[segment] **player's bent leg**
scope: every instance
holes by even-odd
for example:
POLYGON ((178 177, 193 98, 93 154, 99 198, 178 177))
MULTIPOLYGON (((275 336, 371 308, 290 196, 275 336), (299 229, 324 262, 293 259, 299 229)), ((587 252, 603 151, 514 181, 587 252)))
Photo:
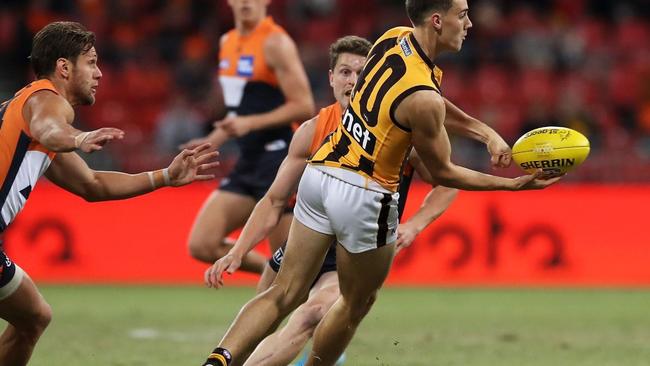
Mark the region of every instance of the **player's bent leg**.
POLYGON ((242 309, 220 343, 219 347, 228 350, 232 356, 234 364, 243 361, 259 342, 276 328, 286 315, 303 302, 320 268, 333 237, 310 229, 294 219, 291 228, 282 267, 275 280, 269 288, 247 303, 242 309))
POLYGON ((262 293, 268 289, 276 278, 277 274, 271 267, 269 264, 265 265, 265 266, 259 281, 256 288, 256 294, 262 293))
POLYGON ((315 334, 313 348, 307 366, 324 365, 334 365, 349 343, 361 321, 369 311, 376 298, 376 293, 383 283, 389 271, 394 252, 394 242, 374 250, 360 253, 349 253, 339 244, 337 250, 337 263, 341 295, 317 327, 315 334))
MULTIPOLYGON (((193 258, 211 264, 229 251, 231 247, 226 239, 228 234, 239 227, 243 226, 254 207, 255 203, 253 198, 232 192, 217 190, 208 197, 198 214, 191 231, 188 244, 189 252, 193 258)), ((264 267, 265 258, 255 252, 251 252, 243 260, 241 268, 246 271, 261 273, 264 267)))
POLYGON ((313 334, 316 327, 339 296, 338 277, 335 270, 322 275, 311 290, 307 301, 298 307, 292 314, 284 327, 265 338, 255 350, 244 365, 249 366, 270 366, 287 365, 298 355, 313 334))
POLYGON ((285 243, 287 239, 291 224, 293 220, 293 214, 290 212, 286 212, 288 213, 283 214, 275 229, 269 234, 268 238, 271 250, 271 253, 273 253, 285 243))
POLYGON ((51 308, 41 295, 33 282, 18 266, 11 282, 0 288, 0 317, 7 321, 8 325, 0 337, 0 365, 7 366, 22 366, 27 364, 38 340, 50 322, 52 315, 51 308))

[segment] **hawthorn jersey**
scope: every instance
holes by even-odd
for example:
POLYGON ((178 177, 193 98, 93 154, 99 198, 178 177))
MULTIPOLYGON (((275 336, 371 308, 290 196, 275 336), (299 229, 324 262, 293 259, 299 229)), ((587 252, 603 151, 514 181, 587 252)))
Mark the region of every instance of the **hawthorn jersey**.
MULTIPOLYGON (((285 98, 279 86, 277 78, 273 70, 267 64, 264 52, 264 45, 269 36, 279 33, 287 33, 268 16, 249 34, 243 35, 234 29, 225 34, 220 48, 219 59, 219 70, 218 74, 224 97, 224 101, 229 115, 248 115, 265 113, 275 109, 285 103, 285 98)), ((289 125, 261 130, 253 131, 237 139, 243 158, 249 157, 254 158, 265 151, 276 151, 288 147, 292 134, 292 129, 289 125)))
MULTIPOLYGON (((315 153, 318 149, 326 140, 328 136, 332 134, 340 123, 342 116, 342 109, 339 103, 335 103, 327 107, 321 109, 318 115, 317 124, 315 128, 315 132, 309 150, 311 154, 315 153)), ((398 216, 400 220, 404 212, 406 202, 409 190, 412 180, 414 172, 414 168, 407 160, 404 164, 401 174, 401 178, 398 190, 399 194, 398 209, 398 216)))
POLYGON ((1 205, 0 218, 0 230, 3 231, 13 220, 23 207, 37 181, 45 172, 54 158, 55 154, 49 151, 31 136, 29 124, 23 117, 23 107, 30 96, 39 90, 48 90, 58 94, 50 80, 42 79, 28 85, 16 93, 13 98, 0 105, 0 177, 2 184, 0 191, 0 201, 1 205))
POLYGON ((398 27, 390 30, 377 40, 370 52, 363 70, 352 93, 350 105, 344 112, 341 121, 333 134, 309 160, 312 165, 327 167, 323 171, 334 175, 350 183, 371 189, 375 187, 391 192, 396 192, 401 178, 402 166, 411 148, 411 131, 396 119, 395 112, 400 102, 413 93, 422 90, 431 90, 441 93, 440 84, 442 73, 426 55, 414 37, 412 28, 398 27), (357 174, 347 174, 332 167, 356 172, 363 179, 357 179, 357 174))

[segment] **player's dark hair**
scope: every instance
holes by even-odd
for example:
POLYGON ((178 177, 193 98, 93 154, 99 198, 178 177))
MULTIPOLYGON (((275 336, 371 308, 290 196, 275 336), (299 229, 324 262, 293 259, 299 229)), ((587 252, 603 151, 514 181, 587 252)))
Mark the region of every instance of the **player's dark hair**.
POLYGON ((427 17, 431 15, 434 11, 446 12, 453 6, 453 0, 406 0, 405 2, 407 15, 411 21, 415 26, 422 25, 427 17))
POLYGON ((334 69, 339 57, 343 53, 348 53, 361 56, 367 56, 372 46, 372 44, 367 40, 357 36, 350 35, 340 38, 330 46, 329 51, 330 70, 334 69))
POLYGON ((56 66, 56 61, 60 58, 65 58, 75 63, 77 58, 81 54, 88 52, 94 46, 95 40, 95 34, 87 29, 79 23, 73 22, 53 22, 44 27, 34 36, 30 58, 32 68, 37 78, 42 78, 52 74, 56 66))

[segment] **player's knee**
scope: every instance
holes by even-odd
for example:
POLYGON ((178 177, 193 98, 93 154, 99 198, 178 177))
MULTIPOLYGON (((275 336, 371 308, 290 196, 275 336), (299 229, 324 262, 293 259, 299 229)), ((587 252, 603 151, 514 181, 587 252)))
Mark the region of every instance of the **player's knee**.
POLYGON ((306 303, 297 310, 300 322, 300 328, 304 330, 314 330, 318 324, 323 318, 329 309, 325 304, 319 303, 306 303))
POLYGON ((24 341, 35 344, 52 320, 52 310, 49 304, 43 301, 28 312, 23 320, 13 324, 18 334, 24 341))
POLYGON ((273 283, 263 295, 275 303, 280 313, 285 316, 299 306, 302 302, 303 296, 296 288, 291 287, 287 287, 277 283, 273 283))
POLYGON ((365 297, 356 298, 351 302, 349 302, 347 307, 348 309, 350 320, 353 322, 358 323, 365 317, 372 307, 376 300, 377 296, 376 292, 374 292, 369 295, 365 297))
POLYGON ((188 245, 188 249, 191 256, 195 259, 206 262, 213 262, 227 254, 229 248, 222 244, 220 240, 208 240, 205 238, 190 238, 188 245))

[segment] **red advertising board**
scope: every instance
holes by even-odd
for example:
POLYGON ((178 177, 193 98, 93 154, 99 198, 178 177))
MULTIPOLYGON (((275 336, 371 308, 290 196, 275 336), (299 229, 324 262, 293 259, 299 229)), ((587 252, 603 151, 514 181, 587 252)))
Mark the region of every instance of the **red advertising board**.
MULTIPOLYGON (((650 230, 644 213, 650 205, 650 186, 560 185, 543 191, 527 192, 461 192, 452 206, 442 217, 423 232, 411 246, 396 257, 388 282, 394 284, 450 286, 463 285, 511 286, 524 285, 649 286, 650 280, 650 230)), ((203 270, 208 266, 190 259, 186 247, 187 237, 197 210, 215 185, 198 184, 178 189, 164 189, 142 197, 123 201, 88 203, 48 183, 41 183, 32 194, 25 209, 4 234, 6 252, 38 282, 77 283, 202 283, 203 270)), ((405 219, 414 212, 428 190, 428 186, 415 182, 410 193, 405 219)), ((231 283, 252 283, 256 277, 237 274, 227 280, 231 283)))

